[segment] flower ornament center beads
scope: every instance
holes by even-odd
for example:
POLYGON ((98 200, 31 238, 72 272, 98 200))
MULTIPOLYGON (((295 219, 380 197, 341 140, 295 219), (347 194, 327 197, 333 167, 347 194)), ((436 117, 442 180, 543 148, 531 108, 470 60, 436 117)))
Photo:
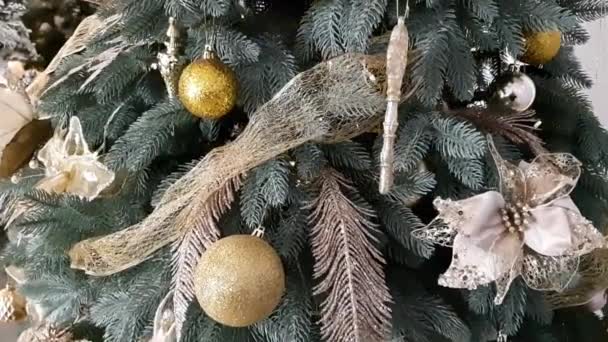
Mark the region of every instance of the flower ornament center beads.
POLYGON ((414 237, 453 248, 453 257, 450 267, 439 279, 439 284, 447 287, 472 289, 495 282, 497 291, 495 303, 501 304, 513 280, 520 275, 529 287, 543 291, 562 291, 567 287, 577 270, 581 257, 605 245, 604 238, 580 212, 569 196, 580 175, 580 163, 571 154, 542 154, 529 163, 512 164, 502 159, 490 140, 489 145, 499 176, 499 191, 488 191, 463 200, 436 199, 434 204, 440 214, 426 227, 413 232, 414 237))
POLYGON ((501 217, 503 225, 507 228, 510 233, 523 233, 529 223, 530 211, 530 207, 522 202, 518 202, 514 205, 507 203, 505 207, 500 209, 501 217))

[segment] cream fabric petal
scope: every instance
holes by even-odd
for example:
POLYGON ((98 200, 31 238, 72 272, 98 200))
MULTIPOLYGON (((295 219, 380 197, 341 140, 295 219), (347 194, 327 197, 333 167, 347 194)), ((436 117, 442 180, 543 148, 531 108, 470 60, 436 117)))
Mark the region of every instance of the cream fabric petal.
POLYGON ((499 213, 500 209, 504 206, 504 201, 499 192, 491 191, 459 201, 445 200, 438 198, 433 202, 440 214, 427 227, 413 231, 412 235, 417 238, 448 247, 452 247, 453 241, 457 233, 462 233, 481 243, 489 239, 486 249, 493 243, 496 234, 503 229, 499 213))
POLYGON ((462 216, 464 221, 458 230, 474 239, 478 239, 482 240, 487 239, 487 235, 495 236, 496 230, 500 231, 504 230, 501 219, 500 213, 500 209, 505 206, 505 202, 501 194, 495 191, 490 191, 462 200, 458 201, 461 213, 456 214, 462 216))
POLYGON ((453 248, 453 255, 451 263, 445 273, 440 276, 438 281, 439 285, 446 287, 455 288, 475 289, 479 286, 490 283, 496 279, 496 277, 494 265, 495 261, 492 254, 488 251, 478 247, 467 237, 459 233, 454 239, 453 248))
POLYGON ((527 246, 536 252, 548 256, 558 256, 564 254, 573 247, 572 228, 573 223, 571 214, 574 213, 578 214, 579 212, 572 200, 568 197, 562 197, 546 205, 533 208, 530 212, 529 224, 524 232, 524 240, 527 246))

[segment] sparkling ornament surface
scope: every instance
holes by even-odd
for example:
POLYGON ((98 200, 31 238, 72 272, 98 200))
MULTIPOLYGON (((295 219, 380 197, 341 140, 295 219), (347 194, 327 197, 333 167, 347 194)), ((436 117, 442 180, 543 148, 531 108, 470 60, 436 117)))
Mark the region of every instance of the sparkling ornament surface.
POLYGON ((13 287, 8 287, 0 291, 0 322, 17 322, 25 320, 27 316, 26 301, 25 297, 18 293, 13 287))
POLYGON ((278 305, 285 290, 285 277, 282 263, 276 251, 265 241, 252 235, 233 235, 215 242, 202 256, 197 267, 194 280, 196 297, 205 313, 218 322, 231 327, 245 327, 251 325, 268 317, 278 305))
POLYGON ((497 78, 491 87, 492 94, 491 103, 519 113, 524 111, 530 108, 534 102, 536 95, 536 88, 532 79, 528 76, 520 72, 509 72, 497 78))
POLYGON ((559 52, 561 45, 561 32, 557 31, 549 31, 545 32, 532 32, 524 35, 525 41, 525 49, 521 59, 523 62, 534 65, 545 64, 551 61, 559 52))
POLYGON ((218 119, 229 113, 236 104, 238 89, 238 85, 236 77, 233 71, 208 50, 202 59, 195 61, 184 68, 180 77, 178 85, 178 97, 188 111, 198 117, 208 119, 218 119))

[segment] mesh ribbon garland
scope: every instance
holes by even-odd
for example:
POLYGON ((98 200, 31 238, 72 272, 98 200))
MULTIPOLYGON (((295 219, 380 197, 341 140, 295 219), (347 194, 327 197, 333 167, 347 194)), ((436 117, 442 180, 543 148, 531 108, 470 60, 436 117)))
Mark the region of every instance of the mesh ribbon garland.
POLYGON ((521 162, 519 167, 502 159, 490 141, 490 150, 494 158, 500 178, 500 192, 490 191, 459 201, 436 199, 434 203, 440 214, 428 227, 412 232, 416 237, 453 248, 453 258, 450 267, 439 279, 439 284, 447 287, 473 289, 492 282, 496 283, 497 293, 494 303, 501 304, 513 280, 521 275, 530 288, 547 291, 551 290, 560 291, 567 287, 579 266, 580 257, 605 245, 603 236, 582 216, 569 196, 580 176, 580 164, 574 156, 565 153, 545 154, 539 155, 529 164, 521 162))
POLYGON ((606 303, 606 291, 608 288, 608 249, 602 248, 596 250, 582 258, 580 268, 573 284, 568 288, 561 292, 555 292, 547 293, 545 297, 554 309, 586 305, 592 311, 596 311, 601 310, 606 303))
POLYGON ((138 264, 149 257, 157 250, 181 237, 193 224, 200 213, 199 207, 227 181, 273 158, 290 149, 309 141, 332 143, 349 139, 379 124, 384 106, 385 55, 345 54, 317 65, 293 78, 276 95, 253 114, 248 125, 235 141, 212 150, 190 171, 168 189, 153 212, 143 221, 126 229, 104 237, 85 240, 78 243, 69 252, 73 268, 80 269, 91 275, 110 275, 138 264))

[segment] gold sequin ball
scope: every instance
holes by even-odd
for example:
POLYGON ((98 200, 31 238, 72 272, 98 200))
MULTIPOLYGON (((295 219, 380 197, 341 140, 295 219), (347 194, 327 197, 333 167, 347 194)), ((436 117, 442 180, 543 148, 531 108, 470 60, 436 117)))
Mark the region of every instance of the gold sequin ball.
POLYGON ((216 120, 229 113, 236 104, 238 92, 238 83, 235 73, 226 65, 211 51, 206 51, 203 58, 195 61, 185 67, 180 76, 178 84, 178 97, 186 109, 195 116, 202 118, 216 120))
POLYGON ((196 270, 194 279, 196 296, 202 308, 206 314, 219 323, 232 327, 246 327, 266 318, 271 314, 278 305, 285 290, 285 276, 280 257, 274 249, 265 241, 252 235, 233 235, 216 241, 202 256, 196 270))
POLYGON ((561 47, 561 31, 547 31, 545 32, 529 32, 524 34, 525 42, 525 49, 521 59, 523 62, 534 65, 546 64, 552 60, 558 53, 561 47))

